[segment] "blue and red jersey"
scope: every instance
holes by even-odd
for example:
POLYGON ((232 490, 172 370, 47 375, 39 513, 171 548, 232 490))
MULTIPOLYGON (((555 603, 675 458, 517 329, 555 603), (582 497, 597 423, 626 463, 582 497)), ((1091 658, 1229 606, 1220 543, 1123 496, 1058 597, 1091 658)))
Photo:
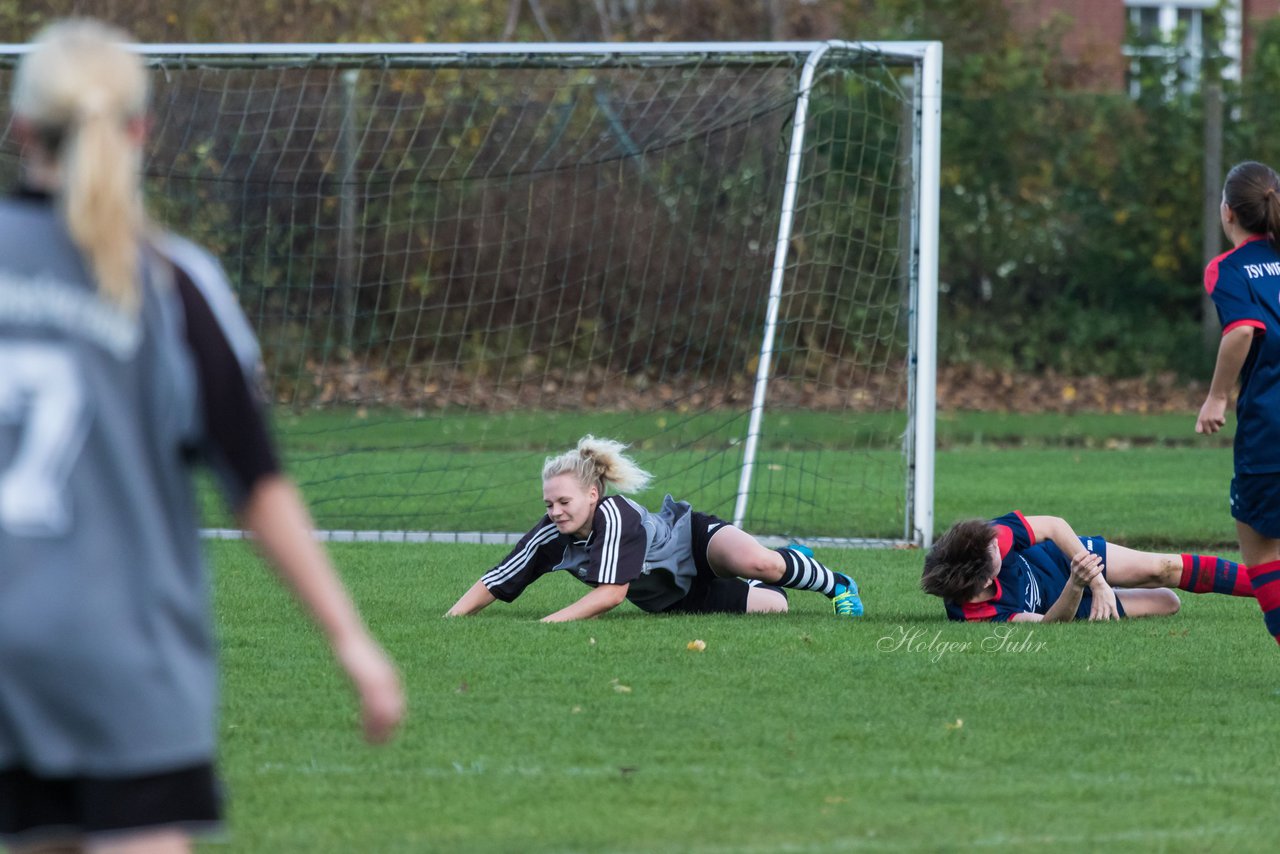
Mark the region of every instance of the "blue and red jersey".
MULTIPOLYGON (((1070 577, 1070 560, 1053 542, 1038 543, 1034 532, 1020 512, 1013 511, 992 521, 1002 564, 995 580, 995 596, 987 601, 962 603, 946 600, 945 607, 949 619, 957 621, 1007 622, 1014 614, 1025 613, 1045 614, 1061 595, 1070 577)), ((1099 537, 1082 537, 1081 542, 1089 550, 1105 558, 1105 542, 1099 537)), ((1091 607, 1091 594, 1085 590, 1076 616, 1087 616, 1091 607)))
POLYGON ((1280 253, 1261 235, 1215 258, 1206 268, 1204 284, 1216 307, 1224 334, 1239 327, 1252 327, 1255 331, 1254 342, 1241 373, 1241 390, 1237 406, 1237 426, 1234 451, 1235 469, 1238 474, 1256 474, 1280 472, 1280 405, 1280 253))

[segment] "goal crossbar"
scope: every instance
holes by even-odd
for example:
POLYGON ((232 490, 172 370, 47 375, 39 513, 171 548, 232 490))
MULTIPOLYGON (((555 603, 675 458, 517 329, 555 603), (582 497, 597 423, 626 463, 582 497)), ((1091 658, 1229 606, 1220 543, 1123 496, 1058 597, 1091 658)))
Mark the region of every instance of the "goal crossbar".
MULTIPOLYGON (((364 63, 386 57, 385 62, 440 65, 466 64, 477 58, 489 58, 515 64, 527 59, 551 57, 570 62, 575 58, 594 64, 616 57, 631 62, 648 57, 670 61, 672 57, 699 55, 708 65, 748 62, 754 57, 789 55, 808 56, 816 52, 833 50, 862 55, 909 60, 923 59, 941 43, 924 41, 833 41, 616 43, 369 43, 365 44, 289 43, 240 44, 234 43, 158 43, 134 44, 129 47, 148 58, 206 60, 211 58, 260 59, 265 62, 294 62, 300 60, 364 63)), ((31 44, 0 44, 0 56, 19 56, 33 49, 31 44)))

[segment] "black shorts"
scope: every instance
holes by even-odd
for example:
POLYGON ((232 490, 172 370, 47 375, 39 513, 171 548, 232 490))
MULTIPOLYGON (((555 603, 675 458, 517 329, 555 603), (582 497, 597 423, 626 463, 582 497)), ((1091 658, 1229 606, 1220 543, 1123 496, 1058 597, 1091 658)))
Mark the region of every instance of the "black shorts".
MULTIPOLYGON (((740 578, 723 578, 714 574, 707 558, 707 550, 712 536, 723 527, 730 527, 729 523, 713 515, 691 511, 691 533, 693 557, 697 572, 688 594, 668 608, 663 613, 705 614, 712 613, 746 613, 748 595, 752 584, 740 578)), ((772 585, 760 585, 768 589, 778 591, 785 597, 785 591, 772 585)))
POLYGON ((221 788, 210 764, 170 772, 131 777, 49 777, 37 775, 22 767, 0 768, 0 839, 10 844, 62 837, 118 833, 164 827, 178 827, 195 834, 219 830, 222 814, 221 788))

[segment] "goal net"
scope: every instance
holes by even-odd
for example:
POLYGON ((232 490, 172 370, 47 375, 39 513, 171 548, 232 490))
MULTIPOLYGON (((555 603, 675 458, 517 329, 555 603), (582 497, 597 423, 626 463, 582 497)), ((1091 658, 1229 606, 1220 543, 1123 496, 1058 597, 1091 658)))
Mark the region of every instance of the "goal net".
MULTIPOLYGON (((299 481, 321 528, 377 539, 456 537, 525 531, 541 513, 540 464, 588 432, 629 442, 656 486, 636 499, 655 507, 665 491, 762 535, 899 542, 927 541, 932 512, 932 250, 920 240, 936 233, 936 71, 925 68, 933 45, 828 45, 159 46, 143 48, 154 70, 155 124, 145 169, 152 215, 213 250, 222 259, 262 345, 275 427, 291 473, 299 481)), ((16 179, 16 145, 7 131, 0 141, 0 176, 16 179)), ((230 524, 211 501, 208 524, 230 524)))

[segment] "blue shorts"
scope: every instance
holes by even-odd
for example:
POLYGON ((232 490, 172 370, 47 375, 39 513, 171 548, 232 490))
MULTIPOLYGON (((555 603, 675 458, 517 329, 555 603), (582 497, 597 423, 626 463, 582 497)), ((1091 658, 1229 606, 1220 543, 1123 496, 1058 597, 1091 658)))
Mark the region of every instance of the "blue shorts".
POLYGON ((1252 528, 1261 535, 1274 539, 1280 539, 1280 473, 1236 474, 1231 483, 1229 500, 1232 517, 1252 528))

